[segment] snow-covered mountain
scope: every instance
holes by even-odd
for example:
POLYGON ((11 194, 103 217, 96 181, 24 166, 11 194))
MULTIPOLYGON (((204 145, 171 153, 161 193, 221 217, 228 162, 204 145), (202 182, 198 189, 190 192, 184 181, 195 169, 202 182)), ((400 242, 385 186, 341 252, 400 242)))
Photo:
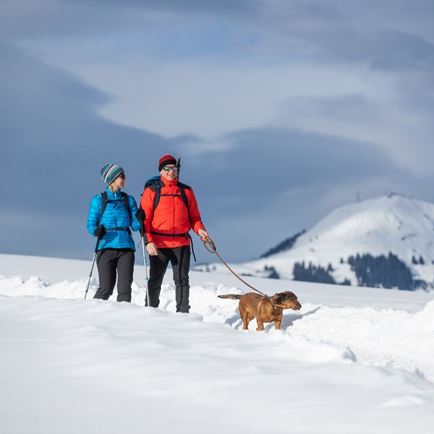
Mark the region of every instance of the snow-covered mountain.
POLYGON ((356 203, 336 209, 311 229, 287 240, 257 260, 237 266, 239 270, 245 274, 259 275, 276 274, 281 277, 299 280, 308 280, 329 281, 329 277, 337 283, 360 285, 370 282, 369 286, 397 286, 403 289, 413 289, 417 287, 433 288, 434 276, 434 204, 393 193, 389 193, 381 197, 356 203), (393 279, 389 285, 387 278, 393 279), (381 281, 386 277, 386 282, 381 281))

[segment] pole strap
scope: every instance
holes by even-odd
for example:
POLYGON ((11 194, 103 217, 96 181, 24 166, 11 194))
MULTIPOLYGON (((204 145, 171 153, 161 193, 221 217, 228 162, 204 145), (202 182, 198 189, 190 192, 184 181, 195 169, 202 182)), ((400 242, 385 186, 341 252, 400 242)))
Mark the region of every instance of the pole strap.
POLYGON ((190 234, 188 236, 190 240, 191 245, 191 249, 193 257, 195 262, 197 262, 195 253, 194 249, 194 245, 193 240, 190 234))

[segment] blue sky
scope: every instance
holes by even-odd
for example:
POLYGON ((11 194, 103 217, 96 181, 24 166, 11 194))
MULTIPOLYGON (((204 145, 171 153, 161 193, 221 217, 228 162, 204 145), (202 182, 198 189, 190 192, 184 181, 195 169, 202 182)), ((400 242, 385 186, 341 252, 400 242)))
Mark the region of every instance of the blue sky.
MULTIPOLYGON (((94 242, 84 230, 89 199, 103 188, 98 172, 107 161, 121 164, 127 171, 127 191, 138 199, 145 180, 156 173, 157 159, 167 151, 183 158, 183 180, 195 188, 205 223, 224 254, 231 260, 249 260, 301 229, 309 228, 334 208, 354 201, 358 190, 364 199, 392 190, 433 202, 434 64, 434 3, 430 1, 379 0, 362 2, 333 0, 301 1, 286 0, 241 1, 57 0, 3 0, 0 5, 0 169, 3 173, 0 248, 4 252, 88 258, 94 242)), ((206 253, 197 248, 201 260, 209 259, 206 253)))

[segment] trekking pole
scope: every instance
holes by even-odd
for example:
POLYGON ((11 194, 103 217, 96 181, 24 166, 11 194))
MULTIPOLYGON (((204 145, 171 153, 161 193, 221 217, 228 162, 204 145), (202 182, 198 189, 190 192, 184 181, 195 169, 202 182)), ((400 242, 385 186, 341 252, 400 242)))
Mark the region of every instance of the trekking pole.
POLYGON ((96 246, 95 247, 92 265, 91 270, 89 275, 89 279, 87 285, 84 297, 84 300, 86 300, 92 275, 94 267, 96 260, 98 248, 99 246, 100 238, 97 238, 96 246))
POLYGON ((177 168, 177 175, 178 181, 180 177, 181 163, 181 158, 178 158, 176 166, 177 168))
POLYGON ((146 300, 147 306, 150 306, 149 294, 148 281, 149 283, 148 271, 147 267, 148 267, 147 261, 147 257, 145 247, 145 237, 143 233, 142 238, 142 247, 144 263, 145 270, 146 288, 146 300))

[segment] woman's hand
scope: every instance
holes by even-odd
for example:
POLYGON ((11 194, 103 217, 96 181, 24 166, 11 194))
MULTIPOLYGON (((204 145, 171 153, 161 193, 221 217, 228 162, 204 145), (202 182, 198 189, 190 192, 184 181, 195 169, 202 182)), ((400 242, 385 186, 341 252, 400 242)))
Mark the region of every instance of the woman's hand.
POLYGON ((106 232, 105 226, 101 224, 97 226, 94 231, 94 234, 98 239, 102 239, 104 235, 106 232))
POLYGON ((158 256, 158 250, 155 244, 151 242, 146 245, 147 251, 150 256, 158 256))

